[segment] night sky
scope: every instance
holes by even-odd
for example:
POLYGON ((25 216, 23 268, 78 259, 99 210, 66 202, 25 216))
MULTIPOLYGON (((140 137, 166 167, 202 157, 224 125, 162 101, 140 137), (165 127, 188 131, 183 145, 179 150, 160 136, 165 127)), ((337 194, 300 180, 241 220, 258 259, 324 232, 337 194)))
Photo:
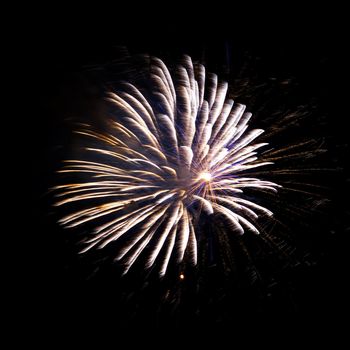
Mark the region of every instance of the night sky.
MULTIPOLYGON (((129 327, 176 328, 233 326, 241 318, 270 317, 283 319, 297 316, 304 319, 331 319, 346 312, 346 297, 349 221, 349 211, 343 198, 349 193, 348 153, 348 131, 344 123, 348 112, 342 99, 340 83, 343 77, 345 41, 342 24, 330 25, 325 16, 268 17, 236 23, 237 14, 227 15, 210 23, 209 19, 197 19, 185 27, 181 19, 157 23, 153 20, 123 21, 120 12, 114 22, 83 19, 78 23, 46 19, 33 32, 29 46, 31 80, 25 85, 34 94, 28 131, 30 142, 27 147, 30 170, 30 197, 26 200, 30 215, 30 228, 25 236, 25 263, 20 272, 20 279, 25 287, 25 304, 28 309, 27 316, 36 313, 43 322, 61 317, 72 323, 92 322, 112 315, 114 324, 129 327), (103 107, 103 87, 134 73, 128 64, 123 66, 126 52, 132 56, 138 54, 151 54, 172 63, 184 53, 205 64, 207 70, 218 74, 220 78, 228 81, 238 102, 245 103, 254 116, 251 126, 264 127, 271 121, 267 116, 294 110, 307 112, 308 119, 273 140, 280 145, 309 137, 323 140, 322 146, 328 150, 324 156, 312 160, 312 164, 324 170, 304 177, 324 187, 319 194, 323 204, 318 209, 303 216, 285 218, 292 244, 297 249, 293 257, 282 261, 269 254, 264 255, 255 246, 256 267, 260 274, 257 282, 238 251, 234 269, 227 274, 214 247, 213 257, 199 271, 187 270, 185 280, 179 280, 176 267, 163 282, 140 271, 129 277, 120 279, 118 267, 98 255, 91 258, 78 257, 72 233, 56 225, 57 213, 52 207, 52 196, 48 190, 58 180, 54 172, 76 143, 71 133, 73 120, 99 121, 103 107)), ((286 199, 300 205, 300 198, 286 195, 286 199)))

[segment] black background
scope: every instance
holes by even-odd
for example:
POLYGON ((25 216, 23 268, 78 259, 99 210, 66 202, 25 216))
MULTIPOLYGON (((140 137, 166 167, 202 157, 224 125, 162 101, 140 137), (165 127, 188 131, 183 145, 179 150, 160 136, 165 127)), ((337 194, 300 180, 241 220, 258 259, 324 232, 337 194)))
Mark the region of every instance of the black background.
MULTIPOLYGON (((45 324, 62 317, 65 322, 74 324, 91 323, 111 317, 116 325, 161 327, 198 325, 231 326, 241 317, 257 315, 287 318, 294 314, 301 315, 299 320, 317 320, 327 324, 347 311, 346 281, 348 277, 347 260, 348 209, 343 200, 348 190, 347 160, 348 140, 346 123, 347 111, 342 94, 345 77, 345 26, 337 13, 316 9, 307 14, 302 8, 292 13, 287 9, 280 12, 253 18, 250 12, 230 11, 224 9, 209 15, 200 13, 193 15, 185 11, 171 19, 158 15, 133 16, 132 12, 117 12, 115 18, 96 15, 88 18, 81 14, 76 16, 47 16, 34 23, 24 45, 29 58, 25 63, 30 74, 26 86, 32 96, 28 114, 24 117, 28 142, 25 150, 30 169, 29 218, 28 225, 24 231, 24 261, 18 276, 22 292, 23 310, 29 320, 35 315, 45 324), (102 64, 119 57, 121 45, 133 53, 150 53, 166 59, 179 57, 184 53, 205 61, 210 70, 229 78, 237 72, 247 58, 258 57, 260 63, 254 68, 261 80, 272 76, 281 79, 291 78, 299 83, 298 101, 315 105, 326 127, 333 167, 345 169, 336 176, 336 184, 331 183, 328 195, 332 203, 328 209, 329 223, 319 234, 320 240, 314 235, 306 245, 315 248, 317 258, 312 266, 303 265, 284 274, 278 282, 278 287, 268 301, 259 299, 249 288, 237 293, 231 290, 226 291, 226 305, 208 301, 202 316, 196 316, 191 303, 193 294, 175 315, 166 312, 159 316, 159 285, 149 288, 137 308, 130 307, 125 301, 125 294, 132 294, 133 284, 123 288, 113 269, 107 270, 100 277, 87 281, 85 268, 74 261, 74 253, 67 242, 66 234, 55 223, 47 190, 55 179, 53 174, 64 151, 62 144, 70 144, 70 131, 65 121, 79 114, 96 113, 96 102, 100 96, 100 91, 84 73, 90 65, 102 64), (231 306, 230 298, 239 298, 243 303, 239 306, 231 306), (286 291, 293 290, 293 302, 286 291)), ((135 291, 142 287, 135 281, 135 291)))

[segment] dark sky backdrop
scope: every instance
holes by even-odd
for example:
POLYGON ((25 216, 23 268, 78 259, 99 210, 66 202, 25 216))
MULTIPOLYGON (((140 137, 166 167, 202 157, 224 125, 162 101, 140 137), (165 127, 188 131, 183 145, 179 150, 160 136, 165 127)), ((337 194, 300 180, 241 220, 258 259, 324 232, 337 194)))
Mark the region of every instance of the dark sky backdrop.
MULTIPOLYGON (((330 222, 318 236, 315 232, 305 244, 314 250, 316 263, 309 266, 305 263, 278 276, 276 285, 263 295, 248 287, 236 292, 231 285, 225 291, 225 284, 218 283, 219 293, 214 286, 202 300, 203 313, 198 317, 193 306, 196 295, 182 291, 184 301, 172 311, 175 305, 166 306, 159 317, 161 287, 157 283, 142 293, 140 283, 135 280, 122 288, 113 268, 106 268, 101 276, 86 281, 87 272, 84 264, 77 263, 65 233, 53 221, 54 216, 49 205, 50 197, 44 194, 54 179, 53 173, 65 151, 64 145, 70 145, 71 139, 66 120, 77 115, 98 114, 100 92, 95 77, 85 71, 92 65, 101 65, 120 57, 120 46, 126 46, 131 53, 150 53, 166 59, 173 59, 185 53, 205 62, 209 70, 229 80, 238 75, 247 59, 252 65, 250 69, 258 75, 259 82, 272 77, 282 80, 290 79, 299 86, 290 97, 290 105, 294 102, 316 106, 323 127, 315 130, 327 130, 333 167, 346 167, 348 130, 343 127, 346 110, 342 101, 340 83, 343 74, 345 41, 343 24, 330 24, 325 13, 321 16, 312 15, 281 17, 272 15, 255 20, 247 16, 247 22, 234 20, 239 15, 234 13, 210 22, 209 17, 189 22, 180 18, 170 21, 164 20, 157 24, 154 19, 127 21, 119 13, 115 22, 83 19, 79 22, 47 19, 32 33, 28 50, 33 62, 31 69, 33 83, 27 86, 34 94, 33 122, 30 129, 31 141, 29 146, 31 174, 31 198, 29 202, 32 227, 31 232, 29 258, 21 276, 28 291, 27 297, 30 310, 37 312, 43 320, 62 316, 75 321, 93 320, 93 312, 100 317, 115 315, 115 321, 121 323, 127 318, 132 324, 189 323, 232 325, 237 315, 260 312, 265 315, 299 313, 310 316, 343 313, 346 308, 345 282, 348 277, 347 264, 346 235, 349 231, 348 211, 342 203, 347 175, 346 171, 329 177, 338 184, 331 184, 327 195, 332 201, 327 213, 330 222), (139 306, 127 306, 127 299, 139 293, 135 300, 139 306), (236 303, 235 298, 240 298, 242 303, 236 303)), ((312 134, 313 125, 308 125, 312 134)), ((174 285, 168 288, 182 288, 174 285)))

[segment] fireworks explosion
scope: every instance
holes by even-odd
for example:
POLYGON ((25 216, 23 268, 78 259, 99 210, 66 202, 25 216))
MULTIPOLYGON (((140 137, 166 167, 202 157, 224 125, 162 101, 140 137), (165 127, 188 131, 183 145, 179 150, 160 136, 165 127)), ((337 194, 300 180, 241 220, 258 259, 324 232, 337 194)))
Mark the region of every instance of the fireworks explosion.
POLYGON ((65 205, 78 206, 59 221, 66 227, 74 227, 92 222, 95 226, 91 236, 85 240, 82 253, 94 248, 102 248, 123 237, 123 247, 116 251, 116 260, 121 261, 125 274, 142 253, 147 254, 146 269, 157 264, 160 276, 164 275, 171 260, 179 261, 188 260, 193 264, 197 264, 197 221, 202 215, 209 216, 215 215, 225 222, 232 231, 238 234, 249 233, 259 234, 256 223, 259 216, 273 216, 271 211, 245 197, 245 188, 261 191, 276 191, 278 184, 249 176, 249 170, 273 163, 258 161, 257 151, 268 143, 252 143, 264 131, 260 129, 248 130, 251 113, 245 111, 245 106, 227 97, 228 87, 227 82, 219 82, 216 74, 207 74, 203 65, 194 65, 187 55, 171 73, 160 59, 152 58, 150 79, 151 87, 147 92, 129 83, 125 83, 120 91, 108 93, 108 99, 117 117, 110 121, 108 132, 97 132, 87 123, 77 132, 89 138, 91 147, 86 147, 86 159, 67 160, 61 173, 80 173, 79 182, 56 186, 57 206, 65 205))

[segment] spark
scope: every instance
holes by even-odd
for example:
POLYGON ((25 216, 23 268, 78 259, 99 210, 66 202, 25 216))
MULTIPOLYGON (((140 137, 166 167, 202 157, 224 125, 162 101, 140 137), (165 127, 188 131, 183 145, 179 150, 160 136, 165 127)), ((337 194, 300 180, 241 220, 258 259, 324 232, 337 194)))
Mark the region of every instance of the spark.
MULTIPOLYGON (((257 151, 268 143, 251 144, 264 131, 260 129, 249 130, 248 125, 251 115, 242 104, 237 104, 227 96, 228 86, 227 82, 219 82, 216 74, 207 74, 203 65, 193 65, 191 57, 185 56, 178 67, 171 73, 160 59, 152 58, 150 76, 152 87, 147 93, 127 82, 122 90, 109 93, 107 98, 118 115, 118 120, 111 120, 108 133, 95 132, 88 124, 77 132, 91 140, 91 147, 86 148, 86 159, 68 159, 60 173, 80 174, 79 182, 56 186, 57 198, 56 206, 68 205, 72 207, 78 202, 84 204, 58 221, 66 227, 74 227, 95 222, 95 229, 85 241, 82 252, 103 248, 125 236, 125 243, 116 253, 115 259, 121 262, 127 272, 147 247, 148 255, 144 267, 149 268, 158 263, 160 276, 165 275, 170 261, 175 260, 179 263, 185 259, 195 265, 197 261, 197 240, 199 235, 195 220, 204 215, 219 215, 235 232, 242 234, 248 231, 259 235, 255 223, 259 216, 272 216, 272 211, 245 198, 245 189, 276 192, 278 184, 253 177, 246 171, 271 164, 271 162, 259 162, 257 151)), ((180 279, 184 279, 184 275, 180 274, 180 279)))

